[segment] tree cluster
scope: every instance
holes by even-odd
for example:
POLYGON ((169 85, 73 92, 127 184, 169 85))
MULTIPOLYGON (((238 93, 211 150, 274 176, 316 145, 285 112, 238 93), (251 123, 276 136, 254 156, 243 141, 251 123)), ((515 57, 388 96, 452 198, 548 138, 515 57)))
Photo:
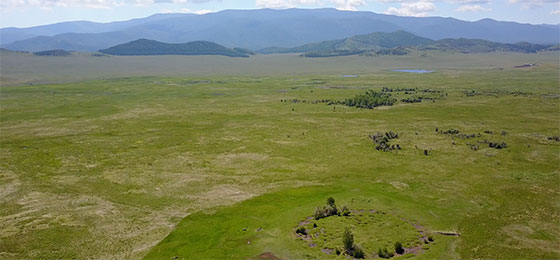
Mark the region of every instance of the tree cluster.
POLYGON ((391 94, 369 90, 363 94, 359 94, 352 98, 344 100, 344 104, 351 107, 365 108, 372 109, 379 106, 392 106, 397 100, 391 96, 391 94))
POLYGON ((369 135, 369 137, 373 142, 375 146, 375 149, 379 151, 386 151, 401 150, 401 148, 399 144, 390 144, 390 140, 398 138, 398 134, 394 132, 390 131, 389 132, 385 132, 384 134, 380 133, 372 134, 374 135, 369 135))
POLYGON ((334 198, 330 197, 327 200, 326 206, 322 207, 316 207, 316 209, 314 213, 314 219, 317 220, 328 217, 333 216, 349 216, 350 214, 350 210, 345 206, 343 206, 341 210, 338 210, 337 206, 336 206, 334 198))

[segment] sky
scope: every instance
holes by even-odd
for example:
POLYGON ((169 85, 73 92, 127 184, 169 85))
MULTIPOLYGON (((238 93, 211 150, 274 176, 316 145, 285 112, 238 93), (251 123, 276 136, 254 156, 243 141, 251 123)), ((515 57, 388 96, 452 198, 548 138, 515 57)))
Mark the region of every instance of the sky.
POLYGON ((249 9, 272 8, 278 9, 291 8, 336 8, 341 10, 366 11, 404 16, 431 16, 452 17, 463 20, 474 21, 487 18, 503 21, 510 21, 535 24, 560 24, 560 0, 0 0, 0 27, 27 27, 48 24, 65 21, 85 20, 97 22, 105 22, 126 20, 145 17, 157 13, 191 13, 202 14, 229 9, 249 9))

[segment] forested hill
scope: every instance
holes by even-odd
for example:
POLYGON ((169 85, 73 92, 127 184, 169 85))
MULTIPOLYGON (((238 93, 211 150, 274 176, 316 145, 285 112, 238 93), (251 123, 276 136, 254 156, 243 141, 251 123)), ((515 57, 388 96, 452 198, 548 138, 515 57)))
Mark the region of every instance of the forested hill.
POLYGON ((308 44, 291 48, 272 47, 263 49, 258 52, 266 54, 275 53, 303 53, 303 56, 310 57, 322 57, 339 56, 360 54, 367 55, 406 55, 411 50, 434 50, 449 51, 465 53, 477 53, 496 52, 503 51, 512 52, 533 53, 550 49, 551 45, 534 44, 525 42, 515 43, 501 43, 478 39, 468 39, 464 38, 454 39, 444 39, 436 41, 426 38, 417 36, 411 33, 400 30, 391 33, 379 32, 363 35, 358 35, 343 39, 308 44))
POLYGON ((194 55, 221 55, 231 57, 250 57, 247 53, 225 47, 216 43, 205 41, 196 41, 185 43, 176 44, 170 43, 166 43, 145 39, 141 39, 133 41, 127 43, 114 46, 106 49, 100 50, 102 53, 114 55, 194 55))

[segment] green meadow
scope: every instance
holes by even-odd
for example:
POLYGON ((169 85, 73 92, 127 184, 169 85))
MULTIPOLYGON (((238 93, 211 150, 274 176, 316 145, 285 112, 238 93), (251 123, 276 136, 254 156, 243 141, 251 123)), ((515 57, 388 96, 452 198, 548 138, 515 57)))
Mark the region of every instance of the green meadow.
POLYGON ((560 67, 557 52, 534 54, 493 53, 468 55, 448 53, 395 57, 342 57, 312 60, 291 55, 261 55, 243 60, 223 57, 35 57, 24 54, 2 53, 2 86, 0 90, 0 259, 312 259, 347 258, 334 252, 342 246, 341 232, 348 226, 368 259, 377 258, 378 248, 394 252, 395 241, 416 250, 393 258, 444 259, 560 259, 560 141, 560 67), (428 89, 439 92, 439 98, 414 104, 399 101, 409 94, 394 92, 397 104, 366 109, 316 102, 325 99, 342 101, 370 90, 381 91, 383 87, 428 89), (324 206, 327 197, 335 197, 337 206, 351 208, 350 216, 333 216, 317 220, 312 218, 317 206, 324 206), (391 131, 399 134, 389 142, 402 148, 381 152, 369 136, 391 131), (390 71, 398 69, 436 69, 434 73, 418 74, 390 71), (310 232, 308 238, 295 233, 300 225, 310 232), (507 148, 493 149, 488 143, 507 143, 507 148), (533 67, 513 68, 526 63, 538 63, 533 67), (449 130, 459 130, 459 134, 444 134, 449 130), (429 235, 434 241, 422 240, 429 235))

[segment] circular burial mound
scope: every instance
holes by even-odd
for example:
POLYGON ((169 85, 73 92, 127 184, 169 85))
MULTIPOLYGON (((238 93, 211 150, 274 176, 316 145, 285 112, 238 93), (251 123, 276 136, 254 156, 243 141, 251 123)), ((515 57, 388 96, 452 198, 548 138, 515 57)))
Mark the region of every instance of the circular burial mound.
POLYGON ((309 216, 306 220, 300 222, 295 231, 297 238, 308 244, 311 247, 316 248, 327 254, 348 254, 344 249, 343 238, 343 234, 346 228, 350 230, 353 236, 354 244, 358 247, 362 249, 365 258, 370 258, 379 257, 386 258, 408 254, 416 254, 433 241, 432 237, 427 237, 420 226, 410 223, 401 217, 373 210, 352 210, 349 215, 345 216, 341 215, 334 215, 318 219, 309 216), (402 244, 403 249, 399 254, 395 249, 395 245, 398 241, 402 244), (389 253, 387 255, 379 254, 380 251, 389 253))

